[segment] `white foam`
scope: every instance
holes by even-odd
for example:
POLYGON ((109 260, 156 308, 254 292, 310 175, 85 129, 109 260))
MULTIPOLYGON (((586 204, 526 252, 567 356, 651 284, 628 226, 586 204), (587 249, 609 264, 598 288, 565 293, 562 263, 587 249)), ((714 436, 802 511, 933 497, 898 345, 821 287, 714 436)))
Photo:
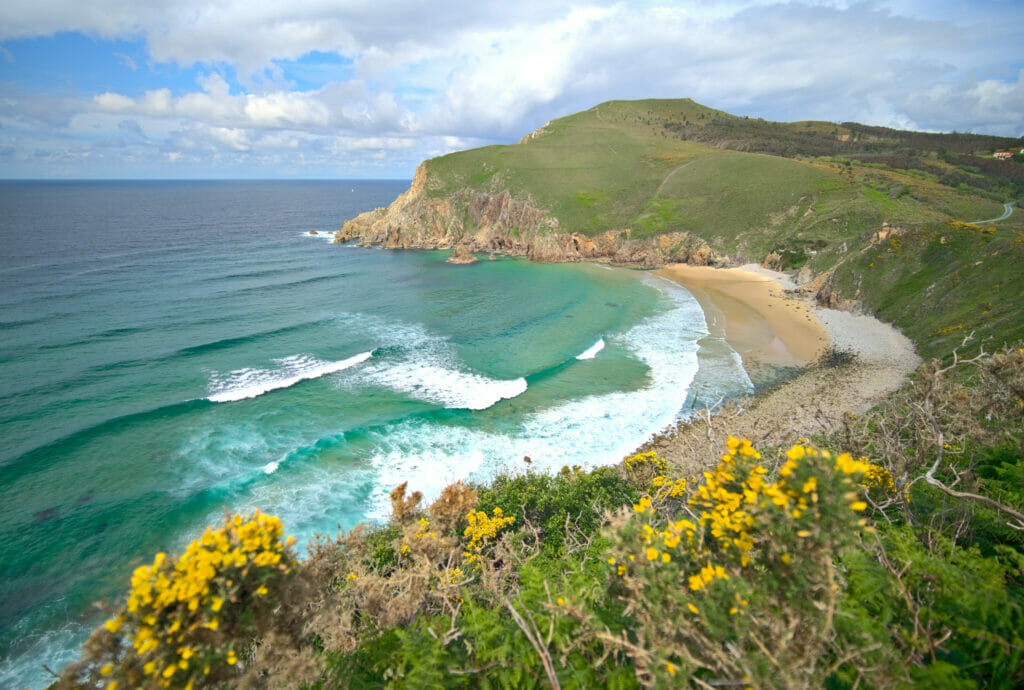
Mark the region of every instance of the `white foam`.
POLYGON ((0 687, 15 688, 49 688, 55 679, 41 664, 45 663, 53 669, 60 669, 79 658, 81 646, 90 633, 90 628, 78 621, 68 622, 58 629, 42 632, 32 630, 30 618, 25 618, 14 624, 14 639, 18 640, 18 650, 9 656, 0 657, 0 687))
POLYGON ((468 371, 458 355, 455 347, 447 338, 434 334, 421 324, 387 320, 367 314, 356 313, 342 316, 346 327, 368 335, 381 344, 382 349, 394 348, 395 352, 389 352, 374 358, 374 362, 360 370, 357 375, 340 384, 346 387, 368 385, 379 386, 413 398, 452 409, 483 410, 502 400, 516 397, 527 390, 528 385, 524 377, 506 380, 492 378, 480 373, 468 371))
POLYGON ((280 465, 280 461, 272 461, 263 466, 262 469, 263 473, 268 475, 272 474, 277 471, 280 465))
POLYGON ((605 342, 602 337, 593 345, 580 354, 576 356, 576 360, 586 360, 593 359, 605 346, 605 342))
POLYGON ((389 491, 395 486, 408 480, 410 490, 422 491, 427 501, 433 500, 447 484, 460 480, 484 481, 503 470, 519 471, 527 469, 522 457, 529 456, 533 470, 554 471, 567 464, 589 468, 616 463, 651 436, 675 421, 682 409, 698 366, 698 340, 708 333, 702 311, 692 296, 673 285, 656 282, 669 304, 664 312, 648 319, 626 333, 608 338, 616 345, 630 351, 649 367, 649 384, 641 390, 598 395, 567 402, 528 416, 521 424, 500 433, 413 420, 388 429, 374 441, 380 450, 369 459, 376 472, 368 517, 382 519, 390 513, 389 491))
POLYGON ((318 239, 333 242, 335 237, 335 233, 327 231, 317 231, 315 235, 307 231, 298 233, 302 237, 313 239, 318 239))
POLYGON ((231 402, 256 397, 273 390, 290 387, 301 381, 317 378, 342 371, 370 359, 372 352, 364 352, 343 360, 329 362, 305 355, 297 355, 275 360, 280 366, 275 369, 246 368, 233 371, 223 376, 215 374, 211 379, 209 400, 213 402, 231 402))
POLYGON ((515 397, 526 391, 528 386, 525 378, 509 380, 496 380, 477 374, 463 372, 429 362, 405 361, 389 365, 381 364, 362 373, 360 378, 365 382, 382 386, 409 396, 449 408, 479 410, 489 408, 501 400, 515 397))

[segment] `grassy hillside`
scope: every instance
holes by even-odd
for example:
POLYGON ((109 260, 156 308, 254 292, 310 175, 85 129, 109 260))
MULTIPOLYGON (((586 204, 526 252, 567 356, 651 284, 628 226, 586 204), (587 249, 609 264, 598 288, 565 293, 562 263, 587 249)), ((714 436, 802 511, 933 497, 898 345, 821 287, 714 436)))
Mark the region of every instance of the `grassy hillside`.
POLYGON ((775 123, 732 116, 686 100, 614 101, 553 121, 517 145, 484 147, 427 161, 429 195, 446 197, 461 189, 495 193, 504 190, 552 213, 560 221, 560 231, 590 234, 628 229, 639 238, 684 229, 706 240, 720 253, 758 261, 773 249, 801 261, 849 245, 885 222, 916 225, 949 219, 970 220, 998 215, 1003 201, 1024 188, 1024 166, 991 159, 988 150, 1017 144, 1012 140, 972 135, 933 135, 819 122, 775 123))
POLYGON ((984 226, 947 223, 924 226, 850 254, 837 270, 837 285, 843 294, 858 297, 868 309, 898 326, 913 340, 924 357, 940 357, 947 354, 970 333, 990 351, 1024 338, 1024 224, 1018 216, 1017 220, 984 226))

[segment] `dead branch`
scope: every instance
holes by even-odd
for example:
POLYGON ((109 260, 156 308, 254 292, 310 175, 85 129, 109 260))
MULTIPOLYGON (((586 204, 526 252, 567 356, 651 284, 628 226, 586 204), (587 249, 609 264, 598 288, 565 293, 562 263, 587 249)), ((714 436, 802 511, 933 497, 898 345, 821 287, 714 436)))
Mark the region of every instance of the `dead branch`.
POLYGON ((560 685, 557 678, 549 651, 546 646, 541 645, 539 632, 534 624, 531 629, 517 611, 510 601, 506 598, 504 603, 506 607, 510 612, 514 620, 538 654, 544 667, 545 672, 548 678, 550 685, 553 690, 560 690, 560 685))

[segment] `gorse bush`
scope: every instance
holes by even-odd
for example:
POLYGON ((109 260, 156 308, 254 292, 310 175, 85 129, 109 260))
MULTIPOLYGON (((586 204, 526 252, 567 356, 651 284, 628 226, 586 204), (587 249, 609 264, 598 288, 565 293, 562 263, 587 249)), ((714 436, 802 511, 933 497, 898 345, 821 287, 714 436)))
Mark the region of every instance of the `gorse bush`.
POLYGON ((74 668, 67 678, 76 686, 127 687, 192 687, 197 683, 216 683, 228 678, 258 628, 258 620, 274 608, 288 577, 297 565, 290 548, 295 540, 283 538, 283 528, 279 518, 257 512, 250 516, 236 515, 227 519, 222 529, 209 528, 176 559, 158 552, 151 565, 139 566, 133 573, 126 605, 91 637, 87 646, 91 663, 74 668))
POLYGON ((628 465, 624 468, 602 467, 589 472, 582 472, 579 467, 564 467, 554 476, 535 473, 499 476, 486 487, 479 487, 480 508, 485 511, 502 506, 505 511, 520 517, 521 537, 531 543, 537 541, 548 557, 557 558, 565 554, 567 537, 571 543, 575 535, 593 533, 603 522, 605 512, 635 501, 642 482, 638 483, 628 465))
POLYGON ((868 527, 862 481, 872 466, 868 462, 802 445, 792 446, 777 474, 761 463, 761 455, 745 440, 730 438, 726 455, 699 482, 655 476, 649 489, 634 506, 619 513, 607 528, 612 541, 608 562, 615 577, 609 584, 609 594, 621 598, 634 622, 627 634, 614 636, 591 623, 591 636, 627 658, 644 685, 708 681, 714 684, 816 686, 831 674, 844 642, 834 623, 843 586, 834 558, 856 544, 868 527))

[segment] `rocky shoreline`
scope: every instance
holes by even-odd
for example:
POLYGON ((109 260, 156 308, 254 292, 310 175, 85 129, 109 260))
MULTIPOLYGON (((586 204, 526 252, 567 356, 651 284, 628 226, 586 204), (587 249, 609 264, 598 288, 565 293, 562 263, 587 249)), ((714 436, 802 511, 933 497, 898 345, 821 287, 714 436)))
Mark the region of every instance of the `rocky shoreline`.
POLYGON ((612 230, 593 236, 572 232, 559 232, 560 222, 549 213, 513 196, 507 191, 491 194, 464 189, 446 198, 432 197, 426 191, 427 171, 424 163, 417 170, 409 189, 398 197, 389 207, 366 212, 346 222, 335 234, 335 242, 395 249, 454 249, 463 246, 467 252, 524 256, 532 261, 553 263, 589 261, 644 268, 656 268, 672 263, 686 263, 694 265, 720 265, 726 262, 721 257, 717 257, 703 240, 685 232, 668 233, 654 237, 634 238, 630 229, 612 230))

